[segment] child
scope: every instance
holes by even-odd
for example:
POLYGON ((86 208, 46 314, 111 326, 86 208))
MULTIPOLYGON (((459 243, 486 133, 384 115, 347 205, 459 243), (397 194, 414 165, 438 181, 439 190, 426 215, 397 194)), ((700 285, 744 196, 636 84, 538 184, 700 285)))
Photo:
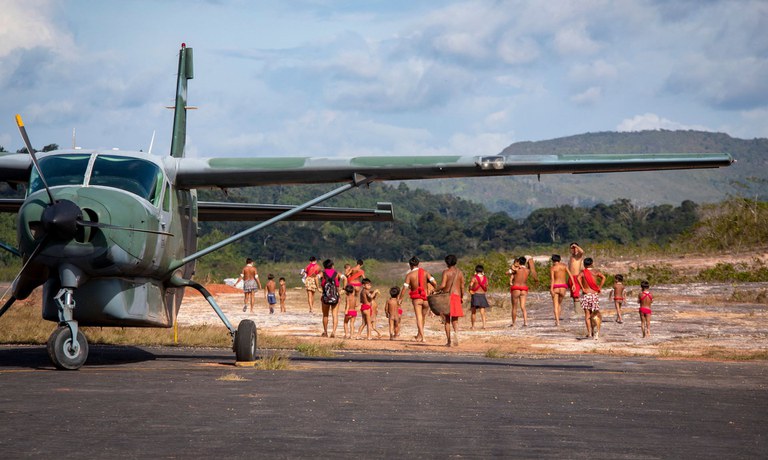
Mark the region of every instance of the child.
POLYGON ((372 291, 371 305, 372 309, 371 310, 371 322, 375 331, 376 328, 376 323, 378 312, 378 304, 377 300, 380 294, 380 292, 377 288, 372 291))
POLYGON ((269 308, 270 314, 274 314, 274 306, 277 302, 276 293, 275 295, 276 285, 274 279, 274 275, 270 273, 268 276, 268 281, 266 284, 266 288, 265 290, 266 294, 266 298, 269 308))
POLYGON ((645 338, 650 336, 650 323, 652 311, 651 310, 651 305, 653 301, 653 297, 649 289, 649 281, 641 281, 641 287, 642 291, 637 298, 640 305, 639 311, 641 322, 642 337, 645 338))
POLYGON ((347 338, 351 339, 356 319, 357 314, 355 302, 356 297, 354 294, 354 286, 348 285, 343 289, 346 293, 346 303, 344 321, 344 338, 347 339, 347 338))
POLYGON ((286 312, 286 303, 285 305, 287 295, 286 288, 286 282, 284 277, 279 277, 279 285, 278 294, 280 302, 280 313, 286 312))
POLYGON ((486 294, 488 287, 488 279, 484 274, 484 269, 483 265, 477 265, 475 269, 476 273, 471 279, 469 287, 469 291, 471 296, 471 329, 474 330, 476 315, 476 311, 479 310, 481 315, 482 323, 482 329, 486 329, 486 310, 489 306, 487 301, 486 294))
POLYGON ((390 298, 387 302, 386 307, 386 316, 389 320, 389 330, 390 340, 393 340, 399 336, 400 328, 400 321, 402 313, 402 309, 399 308, 398 298, 401 290, 397 287, 393 287, 389 290, 390 298))
POLYGON ((623 303, 625 299, 624 294, 625 287, 623 284, 623 275, 617 273, 614 278, 614 282, 612 291, 609 295, 609 301, 613 299, 617 315, 616 322, 620 324, 623 324, 621 313, 621 308, 623 303))
POLYGON ((356 338, 359 339, 363 329, 367 327, 367 340, 371 340, 371 332, 372 330, 377 333, 378 337, 381 336, 380 332, 374 328, 371 321, 372 313, 372 308, 371 303, 373 299, 371 280, 367 278, 363 278, 361 282, 360 300, 361 304, 360 310, 362 317, 362 323, 358 330, 356 338))
POLYGON ((592 258, 585 258, 583 262, 584 268, 578 278, 578 282, 581 289, 580 303, 584 312, 587 331, 587 338, 591 337, 595 340, 598 340, 602 319, 599 304, 599 295, 605 281, 605 276, 600 272, 593 268, 593 262, 592 258), (596 280, 599 279, 599 285, 596 280))

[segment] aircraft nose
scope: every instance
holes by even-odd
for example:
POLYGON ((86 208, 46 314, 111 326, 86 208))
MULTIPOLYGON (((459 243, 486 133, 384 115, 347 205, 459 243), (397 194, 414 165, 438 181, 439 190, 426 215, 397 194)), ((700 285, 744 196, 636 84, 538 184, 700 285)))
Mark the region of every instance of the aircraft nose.
POLYGON ((78 227, 77 222, 82 219, 82 212, 78 205, 71 201, 67 200, 58 200, 56 203, 44 209, 41 217, 41 222, 47 234, 54 239, 63 240, 70 240, 74 238, 77 233, 78 227))

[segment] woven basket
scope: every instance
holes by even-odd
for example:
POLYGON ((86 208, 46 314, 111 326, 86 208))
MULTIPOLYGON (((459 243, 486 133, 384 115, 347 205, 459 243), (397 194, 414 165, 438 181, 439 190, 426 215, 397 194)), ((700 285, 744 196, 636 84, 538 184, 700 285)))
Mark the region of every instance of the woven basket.
POLYGON ((430 308, 433 313, 437 315, 446 315, 450 314, 450 292, 443 292, 441 293, 436 293, 428 296, 427 300, 430 308))

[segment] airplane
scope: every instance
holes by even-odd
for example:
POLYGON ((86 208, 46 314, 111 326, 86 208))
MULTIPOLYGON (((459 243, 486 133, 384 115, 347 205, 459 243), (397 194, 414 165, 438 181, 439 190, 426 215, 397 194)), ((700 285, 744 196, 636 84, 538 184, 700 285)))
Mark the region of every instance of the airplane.
POLYGON ((0 182, 27 186, 24 199, 0 199, 0 212, 17 212, 17 249, 3 242, 2 247, 21 256, 24 264, 10 287, 11 294, 0 309, 0 317, 15 303, 43 286, 42 317, 58 324, 45 345, 52 362, 57 369, 77 370, 87 361, 89 346, 79 326, 128 327, 173 327, 186 287, 199 290, 228 329, 237 361, 255 361, 257 350, 257 328, 253 321, 245 319, 235 329, 207 289, 192 279, 197 259, 282 220, 393 220, 392 203, 379 203, 376 209, 333 208, 317 206, 328 199, 374 181, 578 173, 593 173, 726 167, 734 162, 730 154, 680 154, 670 153, 635 155, 474 155, 324 157, 235 157, 185 158, 188 80, 193 79, 193 49, 182 43, 179 57, 170 155, 160 156, 148 152, 69 149, 38 153, 33 149, 21 116, 15 118, 28 153, 0 155, 0 182), (309 183, 335 183, 341 185, 298 206, 208 202, 197 200, 197 189, 309 183), (261 221, 209 247, 197 249, 198 222, 210 220, 261 221))

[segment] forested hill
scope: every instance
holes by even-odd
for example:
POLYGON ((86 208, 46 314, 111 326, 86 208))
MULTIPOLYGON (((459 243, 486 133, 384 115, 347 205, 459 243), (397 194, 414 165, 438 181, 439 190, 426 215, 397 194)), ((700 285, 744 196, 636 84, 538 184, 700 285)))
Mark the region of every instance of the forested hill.
POLYGON ((698 203, 721 201, 731 194, 763 199, 768 198, 768 180, 765 173, 768 168, 768 139, 763 138, 748 140, 733 138, 726 134, 696 131, 675 131, 657 130, 628 133, 606 132, 585 134, 537 142, 517 142, 504 149, 502 153, 511 155, 613 153, 730 153, 738 161, 730 167, 711 170, 622 173, 578 175, 542 175, 539 182, 535 176, 504 177, 485 179, 461 179, 449 181, 413 181, 409 185, 438 193, 451 193, 469 200, 484 203, 491 211, 503 211, 515 217, 524 217, 537 208, 565 205, 580 206, 591 206, 597 203, 609 203, 625 197, 642 206, 661 204, 678 204, 684 200, 692 200, 698 203))

